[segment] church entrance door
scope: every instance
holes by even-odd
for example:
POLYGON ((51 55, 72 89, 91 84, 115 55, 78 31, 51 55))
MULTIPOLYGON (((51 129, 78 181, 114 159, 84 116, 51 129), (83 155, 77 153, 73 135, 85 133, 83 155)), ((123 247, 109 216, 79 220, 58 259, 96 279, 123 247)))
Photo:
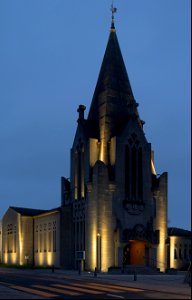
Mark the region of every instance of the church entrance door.
POLYGON ((133 240, 131 241, 127 242, 129 243, 124 247, 124 265, 145 265, 146 263, 149 259, 149 249, 147 241, 133 240))

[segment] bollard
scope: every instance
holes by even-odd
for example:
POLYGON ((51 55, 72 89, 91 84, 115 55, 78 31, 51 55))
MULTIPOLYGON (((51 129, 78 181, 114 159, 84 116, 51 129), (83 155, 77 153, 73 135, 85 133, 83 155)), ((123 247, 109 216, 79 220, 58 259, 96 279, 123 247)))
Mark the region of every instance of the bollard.
POLYGON ((124 274, 125 273, 124 270, 124 265, 121 269, 121 273, 124 274))
POLYGON ((135 269, 134 272, 134 281, 137 281, 137 274, 135 269))
POLYGON ((81 264, 79 264, 79 268, 78 273, 80 277, 81 274, 81 264))
POLYGON ((52 267, 52 273, 54 273, 54 269, 55 269, 53 264, 52 267))
POLYGON ((97 268, 95 268, 94 275, 94 277, 97 277, 97 268))

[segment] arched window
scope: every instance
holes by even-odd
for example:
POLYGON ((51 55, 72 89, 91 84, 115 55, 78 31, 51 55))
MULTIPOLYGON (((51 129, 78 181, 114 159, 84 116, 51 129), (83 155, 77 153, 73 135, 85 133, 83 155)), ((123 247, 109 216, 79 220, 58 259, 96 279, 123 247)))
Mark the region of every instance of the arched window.
POLYGON ((74 162, 74 170, 75 176, 74 180, 75 186, 75 196, 74 194, 76 201, 77 199, 79 200, 83 198, 84 198, 85 191, 84 190, 84 148, 83 144, 80 139, 79 142, 76 148, 74 162))
POLYGON ((57 248, 55 247, 57 246, 56 243, 56 221, 53 221, 53 237, 52 235, 53 239, 52 243, 53 247, 53 252, 56 252, 57 248))
POLYGON ((42 224, 40 224, 40 232, 39 236, 40 240, 40 252, 42 252, 42 248, 44 248, 42 246, 43 242, 42 229, 42 224))
POLYGON ((127 198, 129 199, 130 197, 130 171, 129 173, 130 167, 130 150, 129 145, 126 145, 125 148, 125 193, 127 198))
POLYGON ((13 235, 14 233, 13 240, 13 252, 16 253, 16 240, 17 242, 16 235, 16 225, 14 226, 14 230, 13 235))
POLYGON ((133 146, 131 152, 132 166, 131 170, 132 182, 131 193, 132 191, 132 199, 133 201, 137 200, 137 190, 136 192, 137 188, 137 153, 136 148, 137 147, 133 146))
POLYGON ((143 166, 142 149, 143 148, 139 147, 138 152, 138 197, 140 201, 143 201, 143 166))
POLYGON ((125 146, 125 197, 128 201, 132 202, 134 201, 139 202, 143 201, 143 153, 142 148, 136 134, 132 133, 128 140, 128 142, 125 146))

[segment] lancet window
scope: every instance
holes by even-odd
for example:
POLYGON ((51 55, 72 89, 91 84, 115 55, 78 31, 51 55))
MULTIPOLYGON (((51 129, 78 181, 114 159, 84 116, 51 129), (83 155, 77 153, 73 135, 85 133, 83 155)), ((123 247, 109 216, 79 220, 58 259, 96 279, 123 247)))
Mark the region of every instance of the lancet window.
POLYGON ((7 227, 7 253, 12 253, 14 252, 15 254, 16 250, 16 231, 15 226, 13 229, 13 224, 8 224, 7 227))
POLYGON ((56 252, 57 248, 56 250, 56 221, 54 221, 53 224, 53 252, 56 252))
POLYGON ((125 196, 128 201, 133 202, 131 201, 142 202, 143 200, 143 152, 141 144, 137 137, 136 133, 132 133, 128 140, 128 142, 125 147, 125 196))
POLYGON ((75 200, 85 199, 84 198, 84 193, 85 195, 84 186, 84 149, 83 142, 82 144, 80 139, 79 142, 79 143, 76 148, 75 155, 75 163, 74 161, 75 169, 75 200))

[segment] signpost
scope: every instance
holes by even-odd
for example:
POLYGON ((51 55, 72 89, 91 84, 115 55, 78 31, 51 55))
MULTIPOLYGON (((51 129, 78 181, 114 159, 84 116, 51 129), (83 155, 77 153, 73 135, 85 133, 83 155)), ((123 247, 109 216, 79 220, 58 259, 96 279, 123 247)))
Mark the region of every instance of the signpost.
POLYGON ((26 265, 30 264, 29 263, 29 256, 27 255, 25 255, 26 265))
POLYGON ((81 275, 81 271, 83 271, 84 267, 85 255, 85 251, 76 251, 76 261, 78 261, 78 267, 79 275, 81 275))

